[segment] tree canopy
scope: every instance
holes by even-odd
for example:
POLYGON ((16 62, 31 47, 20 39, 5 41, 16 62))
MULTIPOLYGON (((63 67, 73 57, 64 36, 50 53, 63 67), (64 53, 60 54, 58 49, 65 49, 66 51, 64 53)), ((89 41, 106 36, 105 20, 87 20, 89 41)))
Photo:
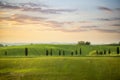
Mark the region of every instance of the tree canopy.
POLYGON ((86 41, 78 41, 78 45, 90 45, 92 43, 88 41, 84 42, 86 41))

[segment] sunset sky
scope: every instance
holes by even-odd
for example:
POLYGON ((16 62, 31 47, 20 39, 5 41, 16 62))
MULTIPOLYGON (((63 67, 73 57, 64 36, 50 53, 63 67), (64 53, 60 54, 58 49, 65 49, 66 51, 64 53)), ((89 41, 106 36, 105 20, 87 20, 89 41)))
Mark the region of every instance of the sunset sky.
POLYGON ((110 43, 119 42, 120 40, 120 0, 0 0, 0 42, 10 42, 8 43, 17 42, 28 42, 32 43, 37 42, 68 42, 66 43, 72 42, 83 41, 89 41, 93 43, 93 44, 110 43))

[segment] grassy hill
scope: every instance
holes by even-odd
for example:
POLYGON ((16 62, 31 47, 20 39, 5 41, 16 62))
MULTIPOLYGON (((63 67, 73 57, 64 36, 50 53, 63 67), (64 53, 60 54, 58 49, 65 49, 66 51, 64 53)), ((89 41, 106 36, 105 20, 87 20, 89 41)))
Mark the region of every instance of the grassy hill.
POLYGON ((90 46, 82 45, 63 45, 43 44, 34 44, 32 45, 26 45, 16 46, 0 47, 0 80, 120 80, 119 75, 120 77, 120 58, 116 51, 117 47, 119 47, 120 49, 120 46, 116 46, 98 45, 88 45, 90 46), (46 50, 48 50, 49 54, 51 51, 52 48, 52 56, 46 56, 46 50), (104 53, 104 50, 106 50, 106 54, 98 55, 96 55, 96 51, 97 49, 99 53, 104 53), (25 56, 25 48, 29 49, 28 50, 28 56, 25 56), (59 52, 60 50, 62 55, 59 56, 59 52), (63 50, 65 53, 65 55, 63 55, 63 50), (71 52, 73 52, 73 56, 72 57, 71 52), (80 53, 80 48, 81 50, 81 56, 80 53), (110 49, 110 53, 109 55, 109 51, 110 49), (77 54, 76 56, 76 52, 77 50, 77 54))
MULTIPOLYGON (((25 48, 29 48, 28 49, 29 56, 45 56, 46 51, 47 49, 50 53, 51 48, 52 50, 53 56, 58 56, 60 50, 62 54, 63 50, 65 52, 65 56, 71 56, 71 52, 73 52, 74 56, 75 56, 77 50, 77 55, 80 56, 86 56, 90 55, 95 54, 96 50, 100 51, 98 52, 104 52, 102 51, 106 50, 106 55, 108 55, 108 51, 110 50, 111 51, 111 55, 116 55, 116 50, 117 46, 113 46, 99 45, 70 45, 60 44, 62 45, 58 44, 60 45, 46 44, 35 44, 31 45, 28 45, 16 46, 0 47, 0 56, 5 56, 5 52, 7 52, 8 55, 6 56, 24 56, 25 52, 25 48), (79 55, 80 53, 80 48, 81 50, 81 55, 79 55)), ((118 47, 120 47, 119 45, 118 47)))

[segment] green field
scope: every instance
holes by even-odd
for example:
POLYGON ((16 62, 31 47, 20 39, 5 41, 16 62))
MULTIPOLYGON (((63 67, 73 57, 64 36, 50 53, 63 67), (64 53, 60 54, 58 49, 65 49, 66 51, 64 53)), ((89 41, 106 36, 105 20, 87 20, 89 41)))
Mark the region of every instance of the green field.
POLYGON ((120 47, 120 46, 113 46, 97 45, 93 45, 85 46, 87 45, 82 46, 78 45, 60 45, 40 44, 35 44, 33 45, 28 45, 16 46, 0 47, 0 80, 120 80, 120 54, 117 54, 116 49, 118 47, 120 47), (97 50, 100 52, 106 50, 106 54, 98 55, 97 56, 95 52, 97 50), (48 55, 47 57, 46 55, 46 50, 50 51, 52 48, 52 56, 48 55), (64 51, 65 51, 65 55, 58 55, 59 51, 59 50, 64 51), (25 56, 25 48, 28 48, 28 56, 25 56), (79 51, 81 47, 82 53, 80 56, 79 51), (71 56, 71 52, 75 53, 73 54, 75 55, 71 56), (5 55, 5 52, 7 52, 7 55, 5 55), (77 51, 77 56, 76 53, 76 49, 77 51), (110 53, 109 55, 109 51, 110 49, 110 53))
POLYGON ((120 58, 118 57, 38 57, 34 58, 0 58, 0 80, 120 80, 120 58))
POLYGON ((116 48, 119 47, 120 49, 120 46, 114 46, 98 45, 81 45, 83 46, 79 45, 67 45, 63 44, 59 45, 47 44, 35 44, 31 45, 28 45, 16 46, 0 47, 0 57, 5 56, 5 52, 6 50, 8 55, 6 56, 15 56, 13 57, 17 56, 18 57, 25 56, 25 48, 29 48, 28 49, 29 56, 33 57, 34 56, 46 56, 46 50, 50 51, 52 49, 53 56, 58 56, 59 50, 62 52, 63 51, 65 52, 65 56, 71 56, 71 52, 75 53, 74 54, 74 56, 92 56, 96 56, 96 53, 95 53, 97 49, 99 52, 104 52, 102 51, 106 50, 106 52, 105 56, 116 55, 116 48), (79 55, 80 50, 81 48, 81 53, 82 51, 81 55, 79 55), (109 55, 108 53, 109 49, 111 53, 109 55), (75 55, 76 53, 77 50, 77 55, 75 55))

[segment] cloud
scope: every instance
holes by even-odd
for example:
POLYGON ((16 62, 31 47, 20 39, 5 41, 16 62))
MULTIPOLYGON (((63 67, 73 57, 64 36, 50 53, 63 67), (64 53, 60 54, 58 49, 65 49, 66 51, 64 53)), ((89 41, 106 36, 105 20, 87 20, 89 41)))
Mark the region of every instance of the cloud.
POLYGON ((73 12, 77 10, 75 9, 48 9, 36 8, 25 8, 21 10, 24 11, 30 11, 34 12, 34 11, 48 14, 50 13, 53 14, 58 14, 66 12, 73 12))
MULTIPOLYGON (((69 32, 78 32, 89 31, 99 28, 99 26, 96 26, 91 24, 87 24, 85 23, 89 21, 82 21, 85 22, 81 24, 80 22, 60 22, 62 23, 58 22, 52 22, 52 25, 53 23, 55 27, 52 26, 52 29, 53 27, 55 31, 69 32), (58 25, 55 25, 56 24, 58 25), (86 26, 83 26, 84 25, 86 26), (91 26, 90 27, 90 25, 91 25, 91 26)), ((50 22, 51 24, 51 21, 50 22)))
POLYGON ((116 8, 117 11, 120 11, 120 8, 116 8))
POLYGON ((48 23, 54 28, 58 28, 63 26, 64 24, 64 22, 51 21, 46 21, 46 23, 48 23))
POLYGON ((99 18, 96 20, 103 21, 111 21, 111 19, 103 18, 99 18))
POLYGON ((22 21, 27 20, 40 21, 41 20, 47 19, 48 18, 41 17, 37 17, 31 16, 20 14, 13 14, 15 15, 11 15, 10 17, 0 17, 0 20, 7 20, 11 21, 16 20, 14 21, 20 20, 24 20, 22 21))
POLYGON ((23 11, 27 11, 38 12, 49 14, 49 13, 52 14, 58 14, 66 12, 73 12, 77 10, 75 9, 57 9, 51 8, 47 5, 34 3, 29 3, 31 2, 27 3, 16 3, 16 4, 4 2, 0 1, 0 8, 3 9, 18 9, 23 11))
POLYGON ((90 21, 79 21, 79 23, 93 23, 90 21))
POLYGON ((101 6, 99 6, 98 9, 102 11, 109 12, 113 12, 113 10, 107 7, 101 6))
POLYGON ((16 5, 13 5, 9 3, 0 1, 0 9, 5 9, 3 8, 12 9, 20 9, 20 7, 16 5))
POLYGON ((15 15, 11 15, 10 17, 0 17, 0 24, 4 24, 2 25, 6 24, 6 25, 10 23, 10 24, 15 25, 26 25, 33 24, 31 25, 36 26, 36 24, 45 26, 46 27, 55 28, 53 29, 63 27, 64 24, 66 23, 67 25, 67 22, 62 22, 52 21, 47 19, 49 18, 41 17, 32 16, 21 14, 13 14, 15 15))
POLYGON ((79 27, 80 28, 73 28, 75 29, 68 28, 70 29, 60 28, 48 29, 47 30, 51 31, 55 31, 68 32, 74 32, 72 33, 76 32, 80 32, 89 31, 85 29, 83 29, 79 27))
POLYGON ((87 31, 89 30, 81 29, 75 29, 73 30, 61 29, 62 32, 80 32, 87 31))
MULTIPOLYGON (((38 24, 37 26, 38 28, 42 27, 46 28, 43 30, 55 31, 70 32, 79 32, 90 31, 94 30, 107 33, 120 33, 120 30, 115 28, 114 30, 104 29, 105 28, 101 29, 98 29, 101 27, 97 26, 93 25, 94 24, 89 24, 77 22, 61 22, 48 20, 47 18, 41 17, 32 16, 20 14, 13 14, 15 15, 11 15, 11 17, 0 17, 0 20, 1 20, 3 21, 1 21, 0 22, 2 26, 3 23, 3 25, 5 24, 9 24, 9 23, 13 25, 22 25, 33 24, 31 25, 36 26, 36 24, 38 24), (41 26, 38 26, 39 25, 41 26)), ((116 26, 120 26, 117 24, 113 25, 116 26)), ((119 19, 118 17, 117 20, 119 19)), ((115 17, 114 19, 116 19, 115 17)))
POLYGON ((15 14, 11 16, 11 19, 17 20, 18 19, 22 19, 23 20, 27 19, 35 21, 40 21, 41 20, 48 19, 43 17, 38 17, 26 15, 20 14, 15 14))
POLYGON ((115 18, 98 18, 95 20, 104 21, 119 21, 120 20, 119 16, 118 18, 114 17, 115 18))
POLYGON ((47 5, 34 3, 29 2, 27 3, 11 3, 0 1, 0 8, 2 9, 6 8, 7 9, 18 9, 31 8, 44 7, 49 7, 47 5))
MULTIPOLYGON (((99 26, 79 26, 81 25, 73 27, 72 26, 74 26, 74 22, 73 21, 73 25, 70 24, 69 26, 71 27, 66 28, 65 26, 64 28, 62 24, 61 27, 56 27, 52 30, 56 31, 69 32, 79 32, 90 31, 95 29, 99 26)), ((66 24, 65 22, 64 24, 66 24)))
POLYGON ((120 24, 114 24, 111 26, 115 26, 120 27, 120 24))
POLYGON ((120 8, 114 8, 112 9, 107 7, 101 6, 99 6, 98 9, 105 12, 111 12, 109 13, 116 11, 120 11, 120 8))
POLYGON ((119 16, 118 18, 114 18, 112 19, 117 21, 120 20, 119 16))
POLYGON ((80 26, 83 28, 97 28, 99 26, 80 26))
POLYGON ((116 30, 106 29, 94 29, 94 30, 107 33, 118 33, 119 35, 120 31, 120 30, 116 30))
POLYGON ((41 12, 48 13, 58 14, 66 12, 75 12, 77 10, 75 9, 43 9, 45 10, 41 10, 41 12))
POLYGON ((22 6, 27 7, 48 7, 50 6, 43 4, 39 3, 35 3, 29 2, 27 3, 19 3, 20 7, 22 4, 22 6))
MULTIPOLYGON (((4 22, 7 21, 5 22, 12 21, 10 22, 15 21, 17 24, 18 22, 18 25, 31 24, 39 24, 41 22, 39 21, 47 20, 47 18, 43 17, 38 17, 32 16, 21 14, 13 14, 15 15, 11 15, 10 17, 0 17, 0 20, 2 24, 4 22), (3 22, 2 22, 2 21, 3 21, 3 22)), ((15 25, 16 25, 16 24, 15 23, 15 25)))
MULTIPOLYGON (((50 31, 56 31, 69 32, 80 32, 93 30, 99 26, 90 26, 89 25, 87 26, 88 25, 84 26, 79 25, 82 24, 78 22, 64 22, 50 21, 44 21, 44 25, 47 27, 49 27, 49 29, 45 29, 45 30, 50 31)), ((85 23, 83 23, 83 24, 87 24, 85 23)))

